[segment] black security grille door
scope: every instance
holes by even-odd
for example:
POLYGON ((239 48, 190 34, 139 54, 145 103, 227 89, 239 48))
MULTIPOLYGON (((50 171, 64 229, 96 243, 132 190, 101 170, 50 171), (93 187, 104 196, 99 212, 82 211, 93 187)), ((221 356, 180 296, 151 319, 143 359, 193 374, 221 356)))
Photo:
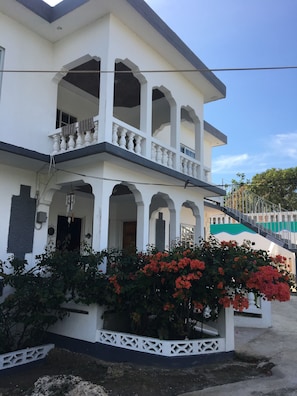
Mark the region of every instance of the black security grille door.
POLYGON ((81 227, 81 218, 75 218, 71 219, 71 222, 68 222, 68 217, 64 216, 58 216, 56 247, 59 249, 63 249, 71 251, 80 249, 81 227))

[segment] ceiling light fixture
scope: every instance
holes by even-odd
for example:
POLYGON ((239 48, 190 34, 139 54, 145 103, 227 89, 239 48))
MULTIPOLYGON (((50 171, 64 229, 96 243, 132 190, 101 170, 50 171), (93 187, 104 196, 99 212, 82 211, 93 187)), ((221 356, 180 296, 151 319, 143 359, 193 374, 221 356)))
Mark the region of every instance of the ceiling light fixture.
POLYGON ((43 1, 50 6, 53 7, 62 2, 64 0, 41 0, 43 1))

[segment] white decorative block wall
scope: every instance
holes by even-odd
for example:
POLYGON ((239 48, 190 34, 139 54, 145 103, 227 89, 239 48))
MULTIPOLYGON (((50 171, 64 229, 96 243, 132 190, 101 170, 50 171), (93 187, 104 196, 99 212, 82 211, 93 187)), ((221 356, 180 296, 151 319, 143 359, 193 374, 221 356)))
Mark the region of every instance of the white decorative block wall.
POLYGON ((45 358, 49 351, 54 348, 54 344, 46 344, 46 345, 29 348, 24 349, 15 351, 0 355, 0 370, 1 370, 29 363, 45 358))
POLYGON ((135 334, 122 333, 106 330, 97 330, 97 342, 107 345, 118 347, 135 351, 164 356, 186 356, 224 352, 226 351, 224 338, 213 338, 194 340, 161 340, 153 338, 134 335, 135 334))

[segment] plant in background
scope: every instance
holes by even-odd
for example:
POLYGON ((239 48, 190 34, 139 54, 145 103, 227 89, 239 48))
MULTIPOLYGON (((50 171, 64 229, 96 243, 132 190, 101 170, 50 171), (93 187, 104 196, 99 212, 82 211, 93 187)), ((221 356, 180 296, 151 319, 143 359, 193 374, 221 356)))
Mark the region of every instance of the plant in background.
POLYGON ((81 253, 76 251, 49 250, 37 257, 36 266, 28 269, 27 261, 10 258, 7 262, 0 262, 0 276, 3 277, 4 286, 10 286, 12 291, 0 305, 0 354, 26 347, 37 345, 41 342, 45 332, 49 327, 68 314, 63 305, 71 300, 88 304, 95 302, 102 304, 105 287, 108 283, 100 268, 104 255, 95 253, 89 250, 85 250, 81 253))

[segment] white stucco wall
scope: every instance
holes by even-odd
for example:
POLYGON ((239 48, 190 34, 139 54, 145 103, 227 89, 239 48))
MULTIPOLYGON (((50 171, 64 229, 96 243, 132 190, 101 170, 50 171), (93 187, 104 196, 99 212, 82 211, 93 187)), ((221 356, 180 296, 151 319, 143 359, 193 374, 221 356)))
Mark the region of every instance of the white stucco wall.
POLYGON ((53 70, 53 47, 49 42, 39 37, 30 30, 15 22, 8 17, 0 13, 0 44, 5 50, 4 68, 8 70, 16 70, 16 72, 4 73, 2 83, 0 114, 1 123, 0 140, 19 146, 30 148, 34 150, 44 151, 49 152, 49 142, 47 138, 49 131, 55 129, 56 109, 56 85, 52 80, 53 75, 48 73, 37 73, 38 70, 53 70), (33 70, 37 72, 21 72, 26 70, 33 70))

